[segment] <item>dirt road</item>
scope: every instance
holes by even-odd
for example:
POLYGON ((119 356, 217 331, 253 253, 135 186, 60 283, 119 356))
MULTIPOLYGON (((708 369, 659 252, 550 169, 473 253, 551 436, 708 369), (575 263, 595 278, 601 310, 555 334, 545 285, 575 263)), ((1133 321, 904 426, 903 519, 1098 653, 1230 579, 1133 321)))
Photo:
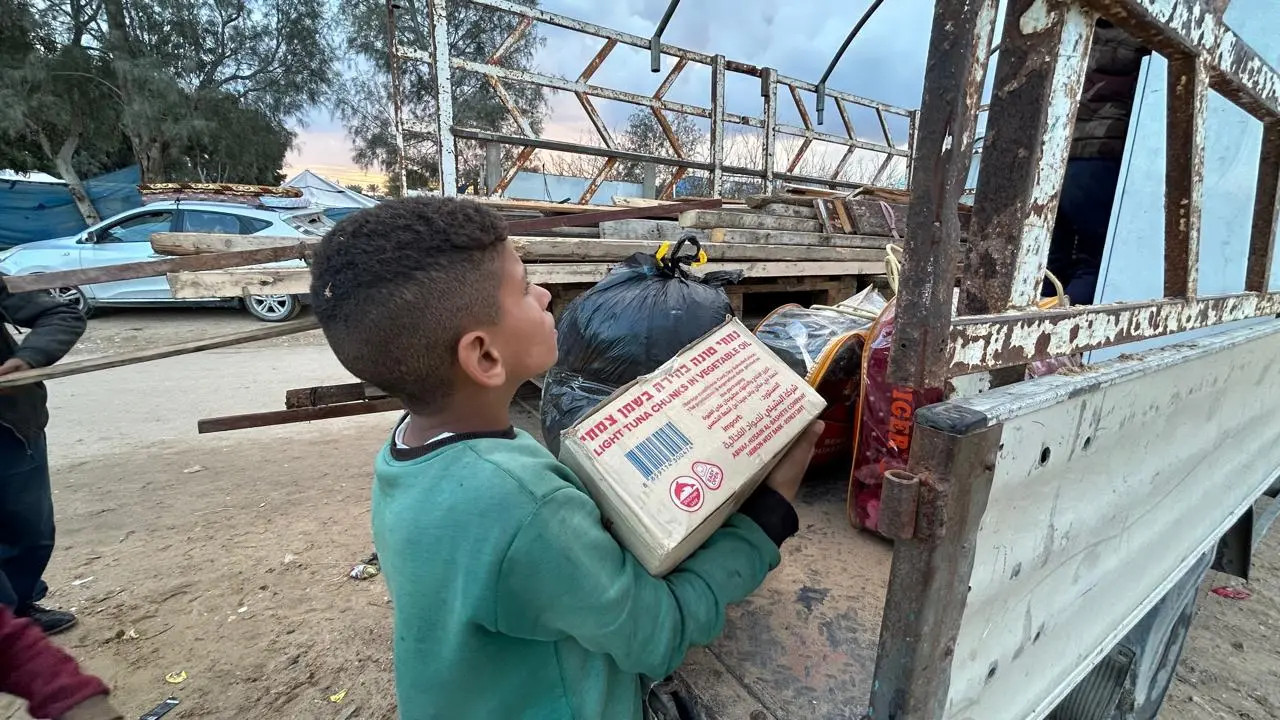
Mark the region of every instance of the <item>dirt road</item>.
MULTIPOLYGON (((58 546, 49 574, 49 604, 76 610, 82 622, 58 641, 112 685, 127 717, 136 717, 172 694, 183 702, 170 718, 353 720, 394 718, 389 605, 381 578, 360 582, 345 578, 348 568, 370 552, 369 493, 371 459, 394 416, 382 415, 204 436, 194 433, 197 418, 280 408, 287 388, 349 380, 316 333, 59 380, 52 385, 50 443, 59 528, 58 546), (186 673, 182 684, 166 683, 168 673, 186 673)), ((1280 536, 1277 532, 1266 544, 1249 600, 1230 601, 1206 593, 1165 720, 1280 719, 1280 536)), ((88 356, 254 326, 256 322, 232 311, 117 312, 95 320, 76 356, 88 356)), ((0 720, 28 718, 11 699, 0 699, 0 720)), ((533 431, 532 417, 518 422, 533 431)))

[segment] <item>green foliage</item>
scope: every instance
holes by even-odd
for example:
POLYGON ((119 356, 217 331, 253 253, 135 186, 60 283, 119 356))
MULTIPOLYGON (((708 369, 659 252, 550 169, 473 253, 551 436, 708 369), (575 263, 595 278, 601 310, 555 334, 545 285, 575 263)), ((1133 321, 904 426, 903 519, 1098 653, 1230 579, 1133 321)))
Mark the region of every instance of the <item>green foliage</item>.
MULTIPOLYGON (((355 0, 343 4, 344 35, 348 58, 347 79, 336 97, 336 107, 355 145, 354 159, 364 167, 378 167, 394 175, 397 157, 390 83, 386 4, 380 0, 355 0)), ((406 61, 400 62, 408 185, 421 188, 433 184, 438 176, 436 118, 436 88, 428 62, 406 61)), ((515 16, 462 2, 448 4, 450 55, 482 62, 506 39, 519 22, 515 16)), ((483 75, 456 70, 452 73, 454 122, 457 126, 520 134, 521 130, 483 75)), ((427 4, 421 0, 401 0, 397 15, 398 41, 402 52, 411 49, 429 52, 432 47, 427 4)), ((533 132, 539 133, 547 110, 544 89, 531 84, 508 82, 502 84, 533 132)), ((477 143, 459 141, 457 156, 460 183, 477 183, 482 179, 484 151, 477 143)), ((529 70, 542 40, 531 28, 502 56, 502 66, 529 70)), ((536 0, 517 0, 521 4, 537 7, 536 0)), ((508 162, 514 149, 505 149, 508 162)))

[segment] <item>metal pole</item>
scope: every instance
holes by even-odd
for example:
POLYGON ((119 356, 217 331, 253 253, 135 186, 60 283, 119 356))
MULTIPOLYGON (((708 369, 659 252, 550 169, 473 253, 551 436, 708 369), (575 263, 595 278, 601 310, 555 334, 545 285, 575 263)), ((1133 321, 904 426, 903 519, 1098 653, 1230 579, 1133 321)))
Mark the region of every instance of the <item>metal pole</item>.
POLYGON ((823 125, 826 88, 826 83, 841 58, 853 40, 884 0, 874 0, 850 32, 833 58, 816 86, 816 108, 817 124, 823 125))
POLYGON ((400 7, 395 0, 387 0, 387 22, 389 71, 391 83, 391 96, 393 115, 393 127, 396 150, 396 180, 400 198, 407 196, 407 177, 402 106, 402 94, 395 11, 400 7))
POLYGON ((723 186, 725 87, 726 60, 724 55, 716 55, 712 67, 710 143, 710 158, 712 166, 710 177, 710 196, 721 197, 723 186))
POLYGON ((656 73, 661 72, 661 37, 664 32, 678 5, 681 0, 670 0, 669 4, 655 31, 650 40, 651 64, 651 72, 656 73))
POLYGON ((453 106, 448 36, 446 0, 429 0, 433 46, 433 61, 432 70, 437 92, 437 132, 439 164, 440 191, 442 196, 451 197, 457 195, 457 170, 454 138, 452 134, 453 118, 453 106))

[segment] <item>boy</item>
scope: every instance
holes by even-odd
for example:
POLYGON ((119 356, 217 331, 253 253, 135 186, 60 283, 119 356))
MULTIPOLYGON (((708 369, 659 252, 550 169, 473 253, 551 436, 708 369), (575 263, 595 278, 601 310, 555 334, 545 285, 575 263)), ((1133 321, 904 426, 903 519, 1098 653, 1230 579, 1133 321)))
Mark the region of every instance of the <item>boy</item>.
POLYGON ((349 371, 403 401, 408 411, 375 461, 372 530, 394 606, 394 650, 399 710, 403 718, 637 720, 642 717, 642 678, 662 679, 678 666, 690 646, 710 643, 722 629, 725 606, 744 599, 780 561, 778 546, 799 528, 792 500, 821 428, 809 428, 763 485, 706 545, 665 578, 654 578, 604 529, 598 510, 576 477, 528 434, 513 430, 508 409, 517 387, 549 369, 557 359, 556 337, 547 291, 530 283, 499 216, 480 204, 452 199, 416 198, 383 203, 345 218, 325 237, 314 256, 312 293, 316 314, 335 354, 349 371))

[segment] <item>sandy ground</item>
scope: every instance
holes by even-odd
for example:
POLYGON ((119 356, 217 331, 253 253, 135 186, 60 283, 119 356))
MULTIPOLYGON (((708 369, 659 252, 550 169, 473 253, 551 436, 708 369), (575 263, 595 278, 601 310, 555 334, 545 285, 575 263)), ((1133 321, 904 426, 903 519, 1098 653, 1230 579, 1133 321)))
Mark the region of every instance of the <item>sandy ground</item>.
MULTIPOLYGON (((58 380, 51 386, 50 445, 60 539, 49 573, 49 604, 75 610, 82 623, 57 641, 115 688, 117 702, 129 717, 137 717, 171 694, 182 700, 170 718, 377 719, 394 717, 389 605, 381 579, 353 582, 344 573, 371 550, 368 512, 371 459, 394 416, 387 414, 204 436, 195 434, 197 418, 282 408, 285 389, 350 380, 315 333, 58 380), (166 683, 168 673, 186 673, 182 684, 166 683)), ((1161 720, 1280 719, 1280 532, 1265 544, 1248 601, 1226 600, 1205 592, 1177 681, 1161 720)), ((257 321, 229 309, 116 312, 94 320, 76 358, 257 326, 257 321)), ((0 720, 27 720, 16 701, 1 698, 0 720)), ((1230 581, 1214 577, 1205 588, 1230 581)))

